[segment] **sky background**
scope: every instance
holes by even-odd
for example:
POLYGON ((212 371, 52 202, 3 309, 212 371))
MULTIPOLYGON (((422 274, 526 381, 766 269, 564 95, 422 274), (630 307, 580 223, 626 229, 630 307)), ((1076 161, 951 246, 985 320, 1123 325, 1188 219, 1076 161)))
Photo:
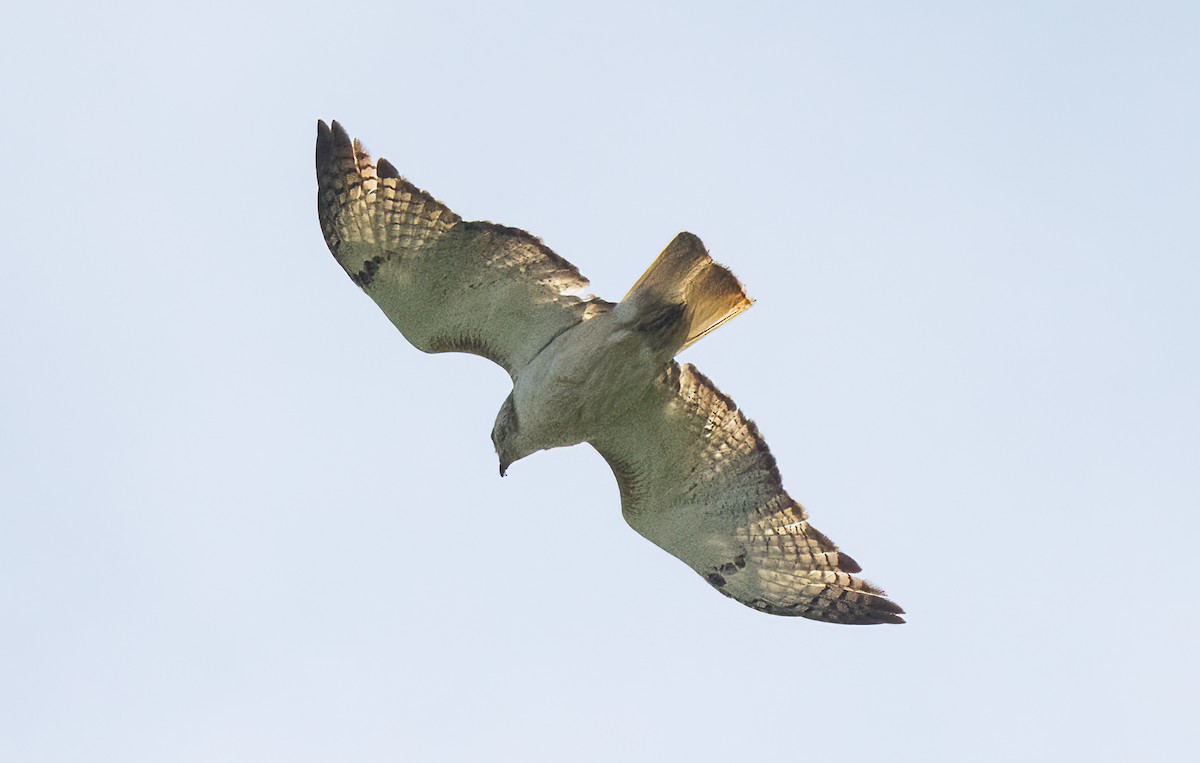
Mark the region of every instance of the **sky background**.
POLYGON ((1195 750, 1200 510, 1200 8, 1186 2, 472 4, 471 3, 24 3, 7 11, 0 47, 4 99, 3 270, 0 299, 0 759, 8 761, 371 761, 1090 760, 1180 760, 1195 750), (535 455, 498 479, 489 433, 509 380, 483 358, 416 352, 329 256, 316 221, 313 152, 317 118, 334 119, 461 215, 527 228, 579 267, 599 295, 617 299, 679 230, 691 230, 745 282, 755 307, 684 353, 761 425, 792 496, 910 614, 907 626, 855 628, 764 615, 733 603, 624 525, 611 471, 588 446, 535 455))

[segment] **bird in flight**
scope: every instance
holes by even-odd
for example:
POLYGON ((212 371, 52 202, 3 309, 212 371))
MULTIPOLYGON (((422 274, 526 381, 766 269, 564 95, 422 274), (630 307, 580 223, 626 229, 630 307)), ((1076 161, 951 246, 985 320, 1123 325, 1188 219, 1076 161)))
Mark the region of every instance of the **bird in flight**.
POLYGON ((679 233, 618 304, 592 297, 578 269, 525 231, 488 222, 468 222, 404 178, 386 158, 376 161, 336 122, 320 122, 316 146, 319 220, 329 249, 353 282, 369 295, 411 344, 426 353, 468 352, 502 365, 513 379, 513 390, 500 408, 492 433, 501 477, 515 461, 541 450, 589 443, 603 456, 616 476, 624 518, 633 529, 692 568, 721 593, 762 612, 847 624, 903 623, 903 611, 879 589, 856 575, 861 566, 808 523, 806 511, 784 491, 776 463, 754 424, 695 367, 674 361, 675 355, 751 305, 738 278, 711 258, 695 234, 679 233))

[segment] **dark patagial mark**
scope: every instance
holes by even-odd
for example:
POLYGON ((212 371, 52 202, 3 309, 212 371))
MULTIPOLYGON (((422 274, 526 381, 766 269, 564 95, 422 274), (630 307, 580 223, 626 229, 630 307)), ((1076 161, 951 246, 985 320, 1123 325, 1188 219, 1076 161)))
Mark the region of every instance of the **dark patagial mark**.
POLYGON ((714 572, 715 573, 710 573, 706 576, 706 580, 712 585, 717 588, 723 588, 726 584, 726 579, 719 574, 714 572))
POLYGON ((746 559, 745 554, 739 554, 733 561, 722 564, 706 575, 705 578, 710 584, 727 595, 729 595, 724 589, 727 584, 727 576, 736 574, 746 567, 746 559))
POLYGON ((719 572, 723 573, 727 575, 736 573, 746 566, 746 559, 745 554, 740 554, 731 562, 726 563, 717 568, 719 572))
POLYGON ((447 333, 430 337, 427 343, 427 351, 439 353, 446 352, 462 352, 478 355, 487 359, 502 367, 512 375, 512 367, 496 348, 489 344, 478 334, 451 334, 447 333))
POLYGON ((358 273, 351 276, 356 284, 365 289, 373 280, 385 258, 381 255, 378 255, 363 262, 362 268, 358 273))
POLYGON ((745 554, 739 554, 733 561, 722 564, 713 568, 713 571, 705 575, 706 580, 715 587, 721 588, 727 584, 727 577, 739 573, 746 565, 746 559, 745 554))
POLYGON ((628 519, 639 516, 641 509, 639 505, 645 486, 644 474, 638 471, 632 463, 619 458, 602 445, 595 445, 596 449, 610 466, 618 485, 623 516, 628 519))

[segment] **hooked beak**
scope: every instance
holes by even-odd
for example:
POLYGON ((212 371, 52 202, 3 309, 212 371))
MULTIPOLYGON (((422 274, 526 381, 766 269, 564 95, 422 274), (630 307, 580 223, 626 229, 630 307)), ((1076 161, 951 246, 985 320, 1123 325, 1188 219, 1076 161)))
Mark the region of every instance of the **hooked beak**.
POLYGON ((502 478, 506 476, 507 470, 511 463, 501 460, 499 464, 499 473, 502 478))

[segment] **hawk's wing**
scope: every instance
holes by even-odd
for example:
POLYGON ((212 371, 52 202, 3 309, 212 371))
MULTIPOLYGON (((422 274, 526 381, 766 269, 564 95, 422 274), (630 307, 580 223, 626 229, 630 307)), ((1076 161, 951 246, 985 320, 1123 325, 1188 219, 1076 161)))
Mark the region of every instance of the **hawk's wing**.
POLYGON ((611 303, 579 295, 589 283, 575 267, 524 231, 484 222, 466 222, 434 198, 402 178, 385 158, 374 164, 359 142, 353 141, 335 120, 331 127, 319 121, 316 156, 319 219, 328 246, 350 277, 371 297, 411 343, 425 352, 467 351, 493 360, 513 375, 558 334, 596 312, 611 309, 611 303))
POLYGON ((784 492, 775 462, 755 426, 715 386, 692 366, 672 363, 662 378, 658 392, 641 410, 631 411, 603 437, 591 442, 610 464, 618 480, 624 517, 636 531, 691 566, 721 592, 747 605, 767 612, 849 624, 902 623, 903 609, 884 597, 884 592, 856 576, 859 565, 807 522, 805 510, 784 492))

